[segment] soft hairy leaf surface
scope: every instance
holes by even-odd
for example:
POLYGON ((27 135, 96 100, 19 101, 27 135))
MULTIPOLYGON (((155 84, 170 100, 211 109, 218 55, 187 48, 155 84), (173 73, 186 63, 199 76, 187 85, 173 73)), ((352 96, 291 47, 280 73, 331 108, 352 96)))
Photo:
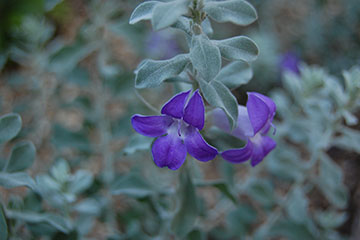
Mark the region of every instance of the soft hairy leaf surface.
POLYGON ((247 25, 253 23, 257 18, 257 14, 255 8, 249 3, 245 1, 241 0, 228 0, 230 1, 206 2, 205 5, 205 10, 208 15, 213 19, 218 22, 231 22, 240 25, 247 25))
POLYGON ((223 109, 227 116, 231 127, 234 128, 236 124, 238 115, 238 107, 237 100, 228 88, 222 83, 218 81, 214 81, 214 80, 209 83, 201 79, 199 82, 201 90, 207 102, 214 107, 217 107, 223 109))
POLYGON ((189 62, 189 58, 187 54, 182 54, 168 60, 151 60, 143 61, 141 66, 136 70, 135 87, 138 88, 143 88, 156 87, 160 85, 163 81, 169 78, 174 77, 181 73, 189 62))
POLYGON ((0 173, 0 186, 1 186, 8 189, 22 186, 26 186, 32 189, 34 189, 35 183, 33 179, 26 173, 22 172, 14 173, 6 173, 2 172, 4 173, 0 173))
POLYGON ((217 81, 221 82, 226 86, 229 88, 236 88, 240 86, 248 83, 253 76, 253 72, 252 69, 248 63, 241 61, 237 61, 229 64, 222 68, 219 73, 215 78, 214 80, 217 81))
POLYGON ((179 190, 180 206, 171 223, 171 230, 181 239, 187 235, 194 227, 194 224, 197 216, 198 211, 197 204, 197 199, 194 185, 188 172, 185 171, 180 173, 180 188, 179 190))
POLYGON ((5 115, 0 118, 0 143, 2 143, 10 140, 16 136, 19 132, 21 129, 22 122, 21 119, 20 115, 14 113, 10 113, 5 115))
POLYGON ((151 17, 153 27, 155 30, 159 30, 164 28, 170 26, 175 23, 180 16, 187 13, 188 11, 188 7, 189 1, 187 0, 175 0, 177 1, 167 2, 163 2, 156 4, 156 5, 153 10, 152 15, 152 19, 151 17))
POLYGON ((71 230, 71 226, 69 222, 61 216, 49 213, 44 213, 26 212, 22 212, 15 210, 7 210, 6 213, 9 219, 15 219, 24 221, 28 223, 42 223, 40 222, 46 223, 50 225, 59 231, 64 232, 62 233, 67 233, 71 230))
POLYGON ((299 223, 305 223, 308 218, 308 201, 305 194, 301 188, 299 187, 295 187, 290 194, 288 198, 289 198, 287 202, 286 209, 289 216, 294 222, 299 223))
POLYGON ((144 178, 133 173, 130 173, 130 174, 120 177, 116 179, 115 180, 111 188, 111 190, 112 194, 116 195, 123 194, 129 195, 135 197, 143 197, 151 195, 153 193, 153 189, 151 185, 147 182, 144 179, 144 178))
POLYGON ((160 2, 154 1, 146 1, 148 2, 144 2, 137 6, 133 12, 132 13, 129 22, 130 24, 134 24, 142 20, 149 20, 152 18, 152 14, 154 7, 160 2))
POLYGON ((32 166, 33 163, 35 159, 36 151, 35 147, 33 143, 29 141, 24 141, 26 142, 21 142, 15 145, 12 150, 8 166, 6 170, 8 172, 16 172, 24 170, 32 166))
POLYGON ((190 51, 190 58, 192 63, 194 67, 207 82, 209 82, 219 73, 221 66, 221 57, 219 48, 214 44, 210 40, 206 35, 202 34, 193 36, 190 51))
POLYGON ((239 60, 248 61, 246 62, 254 61, 257 57, 259 53, 258 47, 257 46, 254 41, 247 37, 243 36, 239 36, 237 37, 233 37, 228 39, 220 40, 216 40, 212 41, 219 47, 222 57, 232 60, 239 60))

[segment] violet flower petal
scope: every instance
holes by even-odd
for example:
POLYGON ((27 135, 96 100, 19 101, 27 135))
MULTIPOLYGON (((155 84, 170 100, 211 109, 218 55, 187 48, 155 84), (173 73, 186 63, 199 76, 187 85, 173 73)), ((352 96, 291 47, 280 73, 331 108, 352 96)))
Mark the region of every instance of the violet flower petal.
POLYGON ((172 170, 177 170, 184 162, 186 158, 187 151, 185 146, 182 142, 181 138, 179 138, 177 134, 169 134, 169 135, 161 137, 154 141, 152 148, 152 153, 154 161, 157 166, 161 168, 163 167, 167 167, 172 170))
POLYGON ((213 124, 222 130, 230 134, 243 140, 247 140, 248 137, 254 136, 254 133, 253 128, 249 119, 248 113, 246 107, 238 105, 238 115, 237 126, 232 132, 231 130, 229 122, 225 113, 222 109, 218 108, 213 110, 211 113, 213 124))
POLYGON ((251 164, 253 167, 260 163, 266 155, 276 147, 276 143, 274 140, 267 136, 259 136, 259 138, 251 143, 253 143, 253 149, 251 159, 251 164))
POLYGON ((255 134, 258 132, 265 126, 269 119, 270 110, 268 106, 264 101, 256 95, 252 93, 248 93, 248 100, 246 105, 250 121, 253 127, 254 133, 255 134))
POLYGON ((217 149, 209 145, 202 137, 198 130, 192 127, 191 126, 185 136, 184 141, 186 148, 189 154, 198 160, 201 161, 205 162, 214 159, 218 153, 217 149))
POLYGON ((204 126, 205 110, 203 101, 201 95, 200 95, 198 90, 196 90, 186 106, 184 111, 184 115, 183 120, 189 124, 199 129, 200 131, 204 126))
POLYGON ((168 128, 173 122, 172 118, 168 116, 145 116, 137 114, 131 118, 131 122, 134 129, 139 133, 145 136, 152 137, 157 137, 165 134, 166 133, 168 128))
POLYGON ((191 90, 190 90, 186 92, 182 92, 178 94, 173 97, 162 107, 161 112, 163 114, 165 114, 179 119, 183 117, 184 113, 184 109, 186 102, 186 101, 191 90))
POLYGON ((248 142, 245 147, 238 149, 233 149, 227 150, 221 153, 221 156, 226 160, 232 163, 242 163, 250 159, 252 154, 253 149, 253 145, 251 141, 248 141, 248 142))

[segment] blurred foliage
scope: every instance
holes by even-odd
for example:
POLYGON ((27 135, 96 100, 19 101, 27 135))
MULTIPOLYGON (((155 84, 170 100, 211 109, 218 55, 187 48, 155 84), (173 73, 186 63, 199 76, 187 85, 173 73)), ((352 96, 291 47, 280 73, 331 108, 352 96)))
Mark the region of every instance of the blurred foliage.
MULTIPOLYGON (((360 91, 360 68, 352 65, 360 64, 360 7, 356 0, 288 1, 250 1, 258 11, 259 21, 248 28, 213 24, 216 40, 248 32, 260 48, 259 59, 252 64, 254 77, 249 84, 233 91, 243 103, 246 89, 269 93, 277 104, 276 133, 277 148, 256 169, 246 165, 232 165, 219 158, 205 164, 189 159, 181 171, 175 172, 155 167, 150 156, 151 139, 134 134, 129 119, 133 113, 153 113, 141 100, 145 98, 157 108, 181 88, 181 83, 168 83, 151 91, 145 90, 134 93, 134 69, 141 59, 148 57, 164 58, 174 50, 187 53, 185 39, 176 31, 163 32, 160 36, 166 36, 160 50, 154 52, 152 31, 146 22, 131 26, 127 23, 131 13, 140 1, 110 0, 42 1, 13 0, 0 2, 0 111, 0 140, 1 144, 0 169, 0 239, 173 239, 175 233, 185 239, 313 239, 336 240, 356 238, 358 216, 351 199, 359 186, 347 183, 348 175, 358 180, 358 163, 351 168, 346 167, 351 158, 358 162, 360 143, 359 123, 360 91), (298 74, 281 68, 281 59, 287 52, 294 52, 300 61, 310 64, 300 64, 298 74), (167 46, 169 39, 176 41, 167 46), (309 66, 314 63, 324 67, 309 66)), ((210 141, 219 141, 209 130, 205 134, 210 141)))

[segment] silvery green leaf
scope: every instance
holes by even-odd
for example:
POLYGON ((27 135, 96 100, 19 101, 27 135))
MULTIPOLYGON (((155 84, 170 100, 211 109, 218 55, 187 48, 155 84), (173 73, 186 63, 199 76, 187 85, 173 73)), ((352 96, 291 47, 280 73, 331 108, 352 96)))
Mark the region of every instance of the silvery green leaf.
POLYGON ((94 199, 92 199, 88 198, 90 199, 85 199, 74 206, 74 210, 82 214, 91 215, 99 215, 101 212, 101 204, 97 201, 94 199))
POLYGON ((8 229, 7 225, 6 220, 2 206, 0 204, 0 240, 7 240, 8 238, 8 229))
POLYGON ((237 100, 228 88, 222 83, 214 80, 208 83, 203 80, 199 80, 200 87, 205 99, 208 103, 214 107, 217 107, 223 109, 227 116, 231 127, 234 128, 236 125, 238 114, 238 107, 237 100))
POLYGON ((9 161, 8 166, 6 169, 7 172, 16 172, 24 170, 30 167, 33 163, 35 159, 36 151, 35 147, 33 143, 29 141, 25 141, 17 144, 13 147, 10 157, 9 161))
POLYGON ((29 223, 42 223, 40 222, 46 223, 50 225, 56 229, 64 233, 68 233, 71 229, 71 225, 68 220, 60 216, 54 214, 48 213, 23 212, 22 212, 15 210, 6 210, 7 217, 11 219, 15 219, 23 221, 29 223))
POLYGON ((132 13, 130 17, 129 23, 132 24, 134 24, 142 20, 149 20, 152 18, 152 14, 154 7, 160 2, 154 1, 146 1, 137 6, 133 12, 132 13))
POLYGON ((206 2, 205 5, 204 11, 213 19, 218 22, 231 22, 235 24, 242 25, 249 25, 257 19, 257 14, 255 8, 249 3, 245 1, 241 0, 228 0, 230 1, 206 2))
POLYGON ((84 170, 80 170, 75 173, 75 174, 71 176, 70 181, 70 183, 68 191, 71 193, 78 194, 84 191, 90 187, 93 182, 93 176, 91 172, 84 170))
POLYGON ((220 50, 222 56, 230 60, 242 60, 247 62, 254 61, 257 57, 259 53, 258 47, 257 46, 254 41, 247 37, 243 36, 237 36, 239 37, 234 37, 222 40, 213 40, 213 42, 217 45, 220 50))
POLYGON ((16 136, 19 132, 21 129, 22 122, 21 119, 20 115, 19 115, 15 113, 9 113, 11 114, 2 115, 4 116, 0 117, 0 144, 10 140, 16 136))
POLYGON ((148 196, 152 194, 153 193, 153 189, 151 185, 146 181, 145 182, 144 178, 134 173, 130 173, 130 174, 123 176, 119 177, 115 179, 111 187, 111 193, 114 195, 124 194, 127 195, 140 198, 148 196))
POLYGON ((247 186, 246 191, 249 196, 261 204, 265 206, 271 206, 274 202, 275 201, 274 196, 273 187, 270 182, 263 180, 257 179, 259 180, 254 180, 247 186))
POLYGON ((159 30, 170 26, 176 22, 180 16, 184 15, 188 12, 188 8, 189 0, 174 0, 176 1, 169 2, 165 2, 159 3, 154 7, 151 20, 153 27, 155 30, 159 30))
POLYGON ((360 153, 360 131, 342 126, 340 129, 341 133, 341 135, 334 138, 332 142, 332 146, 334 146, 342 148, 346 150, 353 151, 359 153, 360 153))
POLYGON ((156 87, 160 85, 163 81, 169 78, 174 77, 181 73, 185 68, 189 62, 189 58, 187 54, 180 54, 168 60, 151 60, 143 61, 139 68, 136 70, 135 87, 138 88, 143 88, 156 87))
POLYGON ((22 172, 12 173, 7 173, 3 172, 1 173, 0 174, 0 186, 1 186, 8 189, 17 187, 24 186, 34 189, 35 185, 35 183, 33 179, 26 173, 22 172))
POLYGON ((49 65, 49 70, 54 72, 60 74, 68 73, 74 69, 79 62, 89 55, 95 50, 97 46, 94 44, 90 44, 80 41, 78 41, 73 44, 62 48, 57 52, 53 55, 51 57, 49 65))
POLYGON ((237 235, 243 235, 248 229, 250 224, 252 224, 256 221, 257 217, 257 213, 255 209, 250 205, 246 204, 241 204, 235 209, 229 212, 228 217, 227 215, 226 221, 230 231, 237 235))
POLYGON ((213 31, 214 32, 210 21, 209 18, 205 18, 205 19, 202 23, 201 25, 203 30, 206 35, 211 36, 213 35, 213 31))
POLYGON ((335 163, 324 153, 322 153, 320 158, 319 175, 317 182, 319 188, 328 200, 332 204, 339 208, 345 208, 347 203, 348 197, 348 192, 343 182, 343 176, 342 169, 335 163))
POLYGON ((222 68, 219 73, 215 78, 214 80, 217 81, 221 82, 227 86, 229 88, 236 88, 240 86, 248 83, 253 76, 253 72, 252 69, 248 63, 241 61, 237 61, 229 64, 222 68))
POLYGON ((195 221, 198 215, 198 210, 196 192, 191 178, 188 171, 183 171, 180 175, 180 188, 178 192, 178 197, 180 201, 180 206, 171 223, 171 229, 179 239, 183 239, 194 227, 195 221))
POLYGON ((190 25, 191 20, 188 18, 181 16, 177 19, 177 20, 171 27, 182 30, 183 31, 189 36, 193 35, 192 34, 191 30, 190 25))
POLYGON ((145 150, 150 148, 152 143, 153 139, 139 134, 136 134, 132 135, 127 145, 123 150, 125 154, 132 154, 140 150, 145 150))
POLYGON ((221 66, 221 57, 219 48, 214 44, 210 40, 206 35, 202 34, 193 36, 190 51, 190 58, 193 66, 208 83, 219 73, 221 66))
POLYGON ((320 238, 316 238, 305 224, 299 224, 292 221, 288 219, 279 219, 281 220, 277 221, 265 237, 273 236, 274 237, 284 237, 285 239, 298 240, 316 240, 320 238))
POLYGON ((330 211, 317 211, 314 216, 315 216, 315 219, 322 227, 327 228, 337 228, 341 226, 347 219, 348 217, 346 212, 339 212, 332 210, 328 210, 330 211))
POLYGON ((305 194, 302 189, 298 186, 297 186, 290 192, 288 198, 286 206, 286 209, 289 216, 294 222, 299 223, 304 223, 309 218, 308 213, 308 199, 307 199, 305 194))
POLYGON ((358 122, 358 118, 353 114, 349 111, 345 109, 342 112, 342 114, 345 120, 347 125, 352 126, 357 124, 358 122))

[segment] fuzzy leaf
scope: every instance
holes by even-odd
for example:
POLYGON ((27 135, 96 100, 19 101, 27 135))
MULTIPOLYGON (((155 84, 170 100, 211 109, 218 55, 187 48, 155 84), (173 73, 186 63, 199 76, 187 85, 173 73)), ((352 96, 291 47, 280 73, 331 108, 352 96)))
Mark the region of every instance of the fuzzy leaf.
POLYGON ((253 76, 253 72, 249 64, 245 62, 240 61, 236 61, 229 64, 222 68, 219 73, 215 78, 214 80, 221 82, 227 86, 229 88, 236 88, 240 86, 248 83, 253 76))
POLYGON ((218 22, 231 22, 235 24, 242 25, 249 25, 257 19, 257 15, 256 11, 253 6, 249 3, 245 1, 241 0, 231 0, 227 1, 211 2, 206 2, 204 9, 209 16, 213 19, 218 22))
POLYGON ((8 167, 7 167, 6 171, 9 172, 16 172, 24 170, 30 167, 33 163, 35 159, 36 151, 35 147, 33 143, 29 141, 25 141, 17 144, 13 147, 9 161, 8 167))
POLYGON ((201 79, 199 82, 201 90, 207 102, 214 107, 217 107, 223 109, 227 116, 231 127, 234 128, 236 124, 238 115, 238 105, 236 99, 228 88, 222 83, 214 80, 209 83, 201 79))
POLYGON ((151 20, 152 20, 152 25, 155 30, 159 30, 170 26, 176 22, 180 17, 188 12, 188 7, 189 1, 187 0, 175 0, 177 1, 167 2, 163 2, 159 3, 154 7, 151 20))
POLYGON ((22 122, 21 119, 20 115, 14 113, 10 113, 5 115, 0 118, 0 143, 3 143, 10 140, 16 136, 19 132, 21 129, 22 122))
POLYGON ((209 82, 219 73, 221 66, 221 57, 219 48, 209 40, 207 36, 203 34, 193 36, 192 42, 190 50, 190 58, 192 63, 194 67, 207 82, 209 82))
POLYGON ((189 58, 187 54, 182 54, 174 57, 168 60, 151 60, 143 61, 141 65, 136 71, 135 86, 137 88, 143 88, 156 87, 160 85, 163 81, 169 78, 174 77, 181 73, 185 68, 189 61, 189 58))
POLYGON ((137 6, 130 16, 129 24, 134 24, 142 20, 149 20, 152 18, 152 14, 154 7, 160 2, 154 1, 146 1, 148 2, 144 2, 137 6))
POLYGON ((180 207, 174 217, 171 224, 171 229, 179 239, 183 239, 194 227, 194 225, 197 215, 198 210, 197 205, 197 199, 194 185, 187 171, 180 174, 180 185, 179 193, 180 203, 180 207))
POLYGON ((2 172, 4 173, 0 173, 0 186, 1 186, 8 189, 22 186, 26 186, 32 189, 34 189, 35 183, 33 179, 26 173, 22 172, 14 173, 6 173, 2 172))
POLYGON ((257 46, 254 41, 247 37, 243 36, 239 36, 237 37, 233 37, 228 39, 220 40, 215 40, 213 41, 219 48, 222 56, 230 60, 242 60, 248 62, 254 61, 257 57, 259 53, 258 47, 257 46))
POLYGON ((296 186, 290 194, 287 202, 286 209, 289 216, 294 222, 299 223, 304 223, 309 218, 308 213, 308 201, 305 194, 301 188, 296 186))
POLYGON ((137 174, 132 173, 128 174, 128 175, 120 177, 116 179, 115 180, 111 188, 111 192, 115 195, 124 194, 135 197, 139 197, 139 198, 148 196, 152 194, 153 193, 153 189, 148 182, 145 181, 143 177, 138 176, 137 174))

